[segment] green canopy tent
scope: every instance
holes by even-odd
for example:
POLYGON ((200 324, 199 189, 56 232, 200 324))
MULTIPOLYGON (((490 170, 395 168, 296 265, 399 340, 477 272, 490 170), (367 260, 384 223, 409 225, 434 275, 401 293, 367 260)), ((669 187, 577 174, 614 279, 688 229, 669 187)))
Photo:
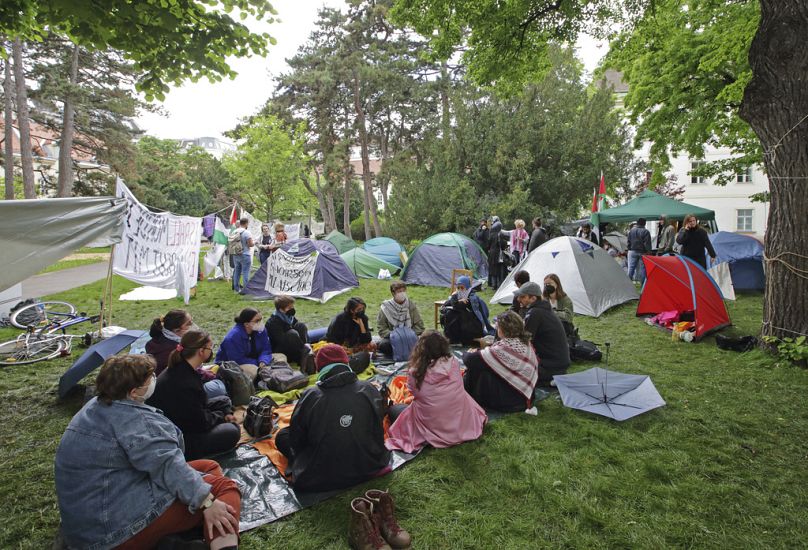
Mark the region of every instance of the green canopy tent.
POLYGON ((655 220, 664 215, 668 219, 682 220, 686 214, 693 214, 701 221, 711 221, 715 219, 715 211, 691 205, 647 190, 642 192, 639 196, 620 206, 603 210, 599 212, 593 212, 591 218, 592 225, 597 228, 599 223, 614 223, 634 221, 641 217, 650 220, 655 220))
POLYGON ((336 230, 333 230, 323 239, 328 241, 335 246, 339 254, 342 254, 359 246, 351 239, 342 233, 336 230))
POLYGON ((398 272, 401 268, 385 261, 371 254, 362 248, 357 247, 341 254, 341 257, 356 276, 360 278, 377 278, 378 274, 381 269, 387 269, 392 275, 398 272))

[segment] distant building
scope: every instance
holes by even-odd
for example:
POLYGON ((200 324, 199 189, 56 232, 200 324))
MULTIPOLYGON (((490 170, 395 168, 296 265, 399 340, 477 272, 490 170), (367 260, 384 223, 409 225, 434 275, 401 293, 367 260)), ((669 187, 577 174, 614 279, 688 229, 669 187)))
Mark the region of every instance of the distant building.
POLYGON ((232 143, 215 137, 200 137, 191 139, 181 139, 177 140, 180 144, 181 148, 186 149, 195 146, 203 149, 212 156, 219 160, 227 153, 236 150, 236 146, 232 143))

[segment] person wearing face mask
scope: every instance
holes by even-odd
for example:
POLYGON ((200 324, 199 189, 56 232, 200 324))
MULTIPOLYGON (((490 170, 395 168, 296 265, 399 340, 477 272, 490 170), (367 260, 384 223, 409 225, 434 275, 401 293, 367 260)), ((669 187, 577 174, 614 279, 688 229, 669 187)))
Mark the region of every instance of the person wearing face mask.
POLYGON ((562 322, 553 312, 549 301, 542 299, 542 290, 536 282, 527 282, 514 292, 525 312, 525 329, 531 336, 531 342, 540 362, 538 385, 546 387, 550 385, 553 376, 566 373, 570 365, 569 347, 566 333, 562 322))
POLYGON ((408 298, 405 283, 401 281, 394 281, 390 286, 392 298, 382 302, 377 318, 377 331, 382 340, 378 344, 378 350, 387 355, 395 355, 391 338, 391 333, 397 329, 405 329, 412 333, 413 344, 425 329, 422 318, 415 303, 408 298))
POLYGON ((248 307, 243 309, 234 320, 235 324, 222 341, 214 361, 219 364, 225 361, 233 361, 240 365, 242 369, 253 381, 257 375, 258 368, 272 364, 272 349, 264 323, 262 314, 255 308, 248 307))
POLYGON ((117 355, 106 360, 96 379, 97 396, 90 400, 72 419, 61 439, 55 455, 55 484, 61 519, 61 533, 70 548, 116 548, 129 550, 154 547, 165 538, 202 525, 205 541, 212 550, 237 549, 241 497, 236 483, 225 477, 217 463, 210 460, 187 462, 183 455, 184 439, 181 431, 161 412, 144 402, 155 389, 154 359, 147 355, 117 355))
POLYGON ((146 353, 152 355, 156 362, 155 374, 159 375, 166 367, 170 353, 174 350, 184 334, 194 326, 192 317, 187 311, 178 309, 171 310, 163 316, 154 319, 149 331, 151 339, 145 346, 146 353))
POLYGON ((372 336, 368 318, 365 312, 366 304, 362 298, 356 297, 351 297, 346 304, 344 310, 333 319, 328 328, 325 341, 341 345, 352 353, 360 351, 373 351, 372 336))
POLYGON ((573 320, 573 305, 572 301, 563 289, 559 278, 555 273, 550 273, 544 279, 544 283, 543 296, 550 304, 557 317, 563 322, 572 324, 573 320))
POLYGON ((233 409, 228 397, 220 397, 213 400, 208 399, 200 379, 196 372, 203 362, 210 361, 213 355, 213 344, 209 334, 205 331, 191 330, 184 335, 181 342, 170 356, 167 368, 157 379, 156 390, 146 403, 162 411, 182 431, 186 446, 186 459, 191 460, 221 453, 235 448, 240 438, 240 429, 233 414, 233 409))
POLYGON ((259 251, 259 259, 260 265, 263 265, 269 257, 272 251, 271 246, 273 239, 271 234, 269 225, 265 223, 261 225, 262 235, 257 247, 259 251))
POLYGON ((494 330, 488 321, 489 311, 484 301, 476 295, 469 276, 462 276, 457 279, 456 290, 449 298, 441 308, 442 314, 441 319, 446 337, 454 344, 472 345, 475 340, 484 336, 494 334, 494 330))
POLYGON ((282 295, 275 298, 275 311, 270 317, 266 326, 272 350, 276 353, 285 354, 290 362, 298 363, 302 371, 310 374, 314 372, 314 357, 311 351, 311 346, 307 344, 308 332, 307 326, 296 318, 295 299, 290 296, 282 295))
POLYGON ((287 233, 285 231, 285 225, 282 223, 276 223, 274 227, 275 231, 275 235, 271 243, 270 247, 270 251, 274 251, 286 244, 288 237, 287 233))

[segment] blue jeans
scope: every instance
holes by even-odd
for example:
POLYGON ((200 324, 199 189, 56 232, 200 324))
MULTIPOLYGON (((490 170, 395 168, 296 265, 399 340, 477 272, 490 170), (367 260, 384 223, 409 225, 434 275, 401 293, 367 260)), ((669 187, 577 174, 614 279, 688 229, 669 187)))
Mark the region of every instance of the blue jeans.
POLYGON ((633 282, 635 279, 635 270, 637 274, 637 278, 641 284, 644 284, 646 277, 644 266, 642 259, 642 253, 629 250, 628 253, 628 276, 633 282))
POLYGON ((243 254, 234 258, 233 285, 233 289, 238 292, 248 284, 251 267, 251 263, 252 259, 250 255, 245 255, 243 254), (243 278, 243 284, 240 284, 240 279, 243 278))

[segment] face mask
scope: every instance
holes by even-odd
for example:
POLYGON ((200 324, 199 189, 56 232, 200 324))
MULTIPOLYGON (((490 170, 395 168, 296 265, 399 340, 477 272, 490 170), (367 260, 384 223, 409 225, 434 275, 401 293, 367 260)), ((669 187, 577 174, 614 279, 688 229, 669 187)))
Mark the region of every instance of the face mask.
POLYGON ((259 321, 252 324, 252 330, 256 332, 261 332, 264 328, 263 321, 259 321))
POLYGON ((353 314, 353 318, 359 318, 363 315, 364 311, 358 311, 353 314))
POLYGON ((286 313, 286 315, 290 317, 294 317, 296 315, 296 311, 295 308, 290 308, 286 313))
POLYGON ((394 300, 398 303, 403 303, 407 300, 407 296, 406 292, 402 291, 403 292, 399 292, 394 295, 394 300))
POLYGON ((553 294, 556 290, 556 287, 552 285, 548 284, 546 284, 544 290, 545 294, 549 295, 553 294))
POLYGON ((140 402, 144 402, 148 400, 153 394, 155 390, 156 386, 156 377, 152 375, 150 378, 150 382, 145 394, 142 396, 136 396, 136 400, 140 402))

